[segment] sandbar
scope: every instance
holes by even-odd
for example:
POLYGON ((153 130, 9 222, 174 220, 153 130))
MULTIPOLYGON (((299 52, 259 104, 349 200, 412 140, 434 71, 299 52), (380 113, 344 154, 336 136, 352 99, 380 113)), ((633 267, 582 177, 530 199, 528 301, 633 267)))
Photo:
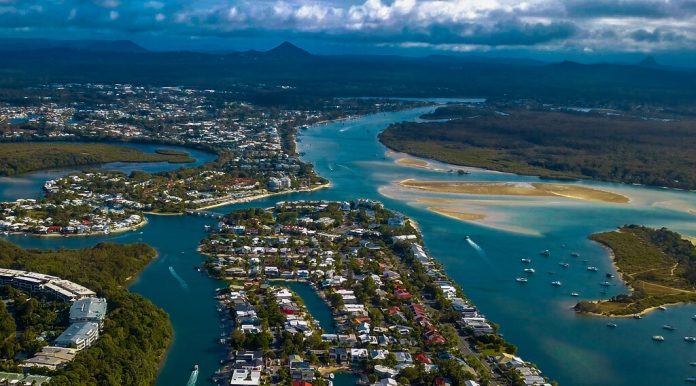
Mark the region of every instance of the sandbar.
POLYGON ((448 217, 460 220, 467 221, 476 221, 485 219, 487 216, 483 214, 463 212, 458 211, 451 209, 444 208, 438 207, 428 207, 427 209, 431 211, 442 215, 448 217))
POLYGON ((399 182, 400 186, 413 189, 439 193, 446 193, 480 195, 495 195, 541 197, 563 197, 572 199, 610 203, 623 204, 630 202, 628 197, 615 193, 576 185, 548 183, 478 182, 436 181, 422 181, 410 179, 399 182))

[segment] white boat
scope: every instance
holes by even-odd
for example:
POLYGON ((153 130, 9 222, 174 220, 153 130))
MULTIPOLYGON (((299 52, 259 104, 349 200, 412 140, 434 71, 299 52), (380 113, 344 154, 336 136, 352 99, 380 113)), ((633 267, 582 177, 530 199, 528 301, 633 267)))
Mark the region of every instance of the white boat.
POLYGON ((573 257, 577 257, 576 258, 580 256, 580 254, 576 252, 572 252, 570 255, 573 257))
POLYGON ((685 382, 692 383, 696 383, 696 377, 687 377, 689 378, 685 378, 685 382))
POLYGON ((642 316, 638 314, 636 314, 632 317, 635 319, 642 319, 642 316))
POLYGON ((692 336, 688 336, 684 337, 684 339, 686 342, 692 343, 696 342, 696 337, 692 336))
POLYGON ((558 286, 559 287, 563 284, 559 281, 554 281, 550 283, 554 286, 558 286))
POLYGON ((551 254, 549 250, 547 250, 549 249, 545 250, 541 252, 540 251, 540 255, 546 256, 550 256, 550 254, 551 254))
POLYGON ((571 293, 570 295, 574 297, 578 297, 579 295, 579 293, 575 292, 571 292, 571 293))
POLYGON ((531 263, 531 259, 526 258, 522 258, 521 261, 521 262, 525 264, 529 264, 531 263))
POLYGON ((611 285, 612 284, 607 281, 605 281, 599 284, 602 286, 603 286, 607 287, 611 285))
POLYGON ((594 266, 588 266, 587 269, 587 271, 596 272, 598 271, 598 268, 594 266))
POLYGON ((559 263, 560 266, 564 268, 568 268, 569 267, 569 263, 563 262, 559 263))
POLYGON ((617 326, 617 324, 613 323, 608 323, 607 326, 611 328, 616 328, 617 326))
POLYGON ((465 236, 465 240, 468 241, 472 240, 471 239, 470 236, 466 235, 468 236, 465 236))
POLYGON ((334 377, 334 373, 330 373, 329 376, 330 379, 334 379, 335 375, 334 377))
POLYGON ((663 341, 666 339, 662 336, 660 335, 656 335, 652 337, 652 340, 655 341, 663 341))
POLYGON ((696 315, 693 315, 692 318, 694 320, 696 320, 696 315))
POLYGON ((690 362, 689 365, 693 367, 696 367, 696 362, 690 362))
POLYGON ((527 268, 523 270, 525 271, 523 272, 531 274, 535 273, 535 269, 531 268, 527 268))
POLYGON ((528 279, 527 278, 520 277, 516 278, 516 280, 518 283, 527 283, 528 281, 528 279))
POLYGON ((670 325, 663 325, 662 328, 666 330, 672 331, 676 330, 674 329, 676 328, 670 325))
POLYGON ((666 311, 668 309, 664 306, 659 306, 658 309, 662 311, 666 311))

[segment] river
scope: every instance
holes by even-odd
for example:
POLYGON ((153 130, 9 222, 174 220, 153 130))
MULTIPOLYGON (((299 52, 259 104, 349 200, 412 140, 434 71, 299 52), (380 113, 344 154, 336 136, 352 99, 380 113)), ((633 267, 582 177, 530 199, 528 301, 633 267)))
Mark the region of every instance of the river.
MULTIPOLYGON (((467 176, 397 165, 376 138, 378 133, 390 123, 416 119, 433 108, 420 108, 400 112, 376 114, 350 121, 320 125, 301 132, 298 145, 305 161, 312 162, 320 174, 331 180, 333 187, 320 191, 273 197, 254 202, 213 209, 221 213, 249 206, 270 206, 281 200, 304 199, 346 200, 363 197, 381 200, 388 206, 415 219, 422 230, 427 248, 489 318, 499 324, 506 339, 517 345, 522 358, 536 362, 547 375, 565 385, 682 385, 684 377, 696 375, 688 363, 696 360, 696 346, 682 341, 683 335, 696 335, 696 323, 690 319, 696 312, 696 305, 680 306, 652 313, 641 320, 619 319, 617 329, 608 329, 606 318, 578 316, 570 309, 577 299, 568 295, 572 291, 580 292, 582 299, 609 297, 626 290, 617 281, 602 294, 603 272, 614 272, 607 252, 586 238, 589 234, 629 223, 668 227, 688 235, 696 234, 696 217, 686 210, 696 208, 696 195, 690 192, 593 182, 578 182, 584 186, 611 190, 631 197, 631 203, 623 205, 586 202, 562 198, 524 198, 476 197, 460 204, 467 210, 489 214, 490 221, 484 225, 457 221, 430 212, 418 199, 422 197, 395 187, 394 182, 408 178, 490 181, 538 182, 538 178, 476 170, 467 176), (530 257, 537 272, 524 287, 513 279, 521 274, 521 257, 530 257), (659 344, 650 339, 658 333, 667 339, 659 344), (598 266, 599 273, 586 272, 585 265, 598 266), (663 323, 677 327, 675 332, 661 330, 663 323), (552 280, 563 281, 562 288, 550 286, 552 280), (551 257, 538 256, 543 249, 551 250, 551 257), (565 270, 557 264, 565 260, 571 265, 565 270), (580 253, 580 258, 569 257, 571 251, 580 253), (476 245, 463 241, 468 234, 476 245)), ((175 332, 175 339, 158 381, 158 386, 185 384, 194 363, 200 363, 199 385, 213 373, 224 353, 216 341, 221 332, 212 295, 219 284, 192 269, 204 258, 194 250, 204 234, 201 228, 211 220, 180 216, 149 216, 149 224, 139 231, 101 237, 44 239, 12 235, 12 241, 25 247, 49 248, 89 246, 104 240, 123 242, 145 241, 156 248, 161 257, 147 267, 130 289, 147 297, 170 314, 175 332)), ((452 198, 445 195, 426 195, 432 198, 452 198)), ((446 171, 450 167, 434 163, 446 171)), ((0 182, 0 191, 7 185, 0 182)))

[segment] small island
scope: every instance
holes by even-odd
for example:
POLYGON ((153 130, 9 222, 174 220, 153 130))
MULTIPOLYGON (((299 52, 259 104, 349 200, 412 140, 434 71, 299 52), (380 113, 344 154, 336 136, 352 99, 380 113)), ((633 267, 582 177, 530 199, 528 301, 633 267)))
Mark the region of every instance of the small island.
POLYGON ((595 301, 581 301, 574 307, 577 312, 619 317, 644 314, 659 307, 674 304, 696 302, 696 247, 679 234, 664 228, 656 229, 635 225, 626 225, 615 231, 595 234, 590 236, 591 239, 602 244, 610 249, 615 263, 623 279, 631 289, 631 293, 616 296, 609 300, 595 301))

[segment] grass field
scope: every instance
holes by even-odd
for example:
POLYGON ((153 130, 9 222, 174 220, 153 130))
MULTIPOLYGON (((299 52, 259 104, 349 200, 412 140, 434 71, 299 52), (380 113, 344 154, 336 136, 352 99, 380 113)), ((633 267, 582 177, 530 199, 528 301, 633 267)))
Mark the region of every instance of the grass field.
POLYGON ((195 161, 188 154, 170 150, 158 150, 153 153, 147 153, 134 148, 116 145, 104 144, 42 143, 1 143, 0 148, 0 176, 12 176, 44 169, 101 164, 111 162, 157 162, 186 163, 195 161))

